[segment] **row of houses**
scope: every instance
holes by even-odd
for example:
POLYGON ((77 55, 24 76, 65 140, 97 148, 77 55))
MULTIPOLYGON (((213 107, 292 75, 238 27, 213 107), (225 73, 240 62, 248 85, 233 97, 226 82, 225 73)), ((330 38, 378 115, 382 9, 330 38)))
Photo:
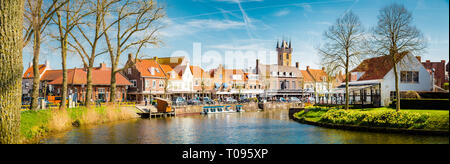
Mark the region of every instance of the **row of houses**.
MULTIPOLYGON (((313 97, 317 98, 322 95, 331 94, 343 94, 343 84, 346 76, 341 73, 330 76, 325 72, 325 68, 319 69, 313 69, 307 66, 305 70, 300 70, 300 63, 296 61, 295 66, 291 66, 293 49, 290 42, 283 41, 277 44, 278 57, 278 64, 263 64, 256 58, 256 68, 244 69, 229 69, 222 65, 210 70, 205 70, 199 66, 192 65, 187 57, 157 57, 135 60, 131 58, 126 62, 133 66, 126 69, 116 75, 117 83, 116 101, 133 101, 142 103, 145 98, 158 97, 183 97, 187 99, 198 97, 220 98, 227 97, 265 97, 274 99, 280 97, 313 97)), ((392 91, 394 91, 393 63, 389 62, 384 56, 365 60, 357 67, 351 71, 350 85, 351 89, 363 93, 368 92, 380 95, 379 101, 381 106, 387 105, 392 98, 392 91)), ((405 52, 401 57, 403 64, 399 67, 401 77, 400 90, 431 91, 435 88, 433 84, 441 85, 448 80, 448 75, 445 75, 445 61, 438 63, 432 63, 428 61, 421 63, 421 59, 405 52)), ((60 96, 62 83, 62 70, 53 70, 47 61, 44 65, 39 65, 40 81, 40 97, 51 96, 60 96)), ((93 101, 98 100, 110 101, 109 96, 111 69, 103 63, 94 69, 92 74, 93 92, 93 101)), ((86 90, 86 68, 74 68, 68 70, 68 93, 75 101, 83 101, 86 90)), ((33 72, 31 63, 23 77, 23 96, 28 97, 31 93, 33 72)))

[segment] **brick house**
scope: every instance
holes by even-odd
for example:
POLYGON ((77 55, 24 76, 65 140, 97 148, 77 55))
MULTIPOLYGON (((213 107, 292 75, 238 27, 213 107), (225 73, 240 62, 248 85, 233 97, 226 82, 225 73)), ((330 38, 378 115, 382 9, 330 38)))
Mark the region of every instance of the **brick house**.
MULTIPOLYGON (((104 101, 109 101, 110 93, 109 91, 110 87, 111 68, 105 66, 107 64, 101 63, 99 67, 93 68, 92 73, 92 80, 93 90, 92 97, 93 101, 100 99, 104 101)), ((67 69, 68 95, 73 97, 73 101, 84 102, 85 97, 87 78, 86 80, 87 71, 83 68, 76 68, 72 69, 67 69)), ((63 79, 62 74, 62 70, 58 70, 44 69, 46 71, 42 71, 40 80, 41 84, 45 88, 46 92, 41 92, 41 97, 45 95, 50 96, 50 95, 60 97, 62 90, 62 83, 63 79)), ((118 73, 116 76, 117 89, 116 96, 116 101, 126 101, 126 89, 131 83, 122 74, 118 73)), ((25 72, 24 77, 29 78, 29 69, 25 72)), ((31 76, 32 74, 32 68, 31 70, 31 76)), ((45 65, 49 65, 48 63, 45 65)))
POLYGON ((429 60, 424 61, 426 62, 421 62, 421 57, 418 56, 417 58, 427 70, 434 78, 434 85, 438 86, 439 87, 443 87, 445 82, 446 82, 446 67, 445 60, 441 60, 440 62, 432 62, 429 60))
MULTIPOLYGON (((148 98, 155 97, 162 97, 165 93, 166 74, 163 70, 160 64, 154 59, 138 59, 132 67, 125 69, 122 73, 129 79, 132 84, 128 89, 128 101, 134 101, 140 103, 144 103, 144 97, 148 98)), ((127 62, 133 62, 132 60, 127 62)))
MULTIPOLYGON (((30 97, 31 95, 33 84, 33 78, 34 76, 33 71, 32 64, 30 61, 28 69, 24 72, 22 80, 22 97, 30 97)), ((43 80, 42 77, 48 70, 51 70, 50 64, 47 60, 45 64, 38 65, 40 77, 41 82, 43 80)), ((44 83, 40 83, 39 88, 40 89, 39 94, 40 92, 39 96, 44 96, 42 89, 45 88, 44 83)))

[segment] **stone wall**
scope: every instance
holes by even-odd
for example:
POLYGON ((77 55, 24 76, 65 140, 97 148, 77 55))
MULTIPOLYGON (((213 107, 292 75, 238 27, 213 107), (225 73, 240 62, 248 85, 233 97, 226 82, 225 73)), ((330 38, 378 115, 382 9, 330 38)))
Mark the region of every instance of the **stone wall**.
MULTIPOLYGON (((175 109, 176 115, 186 115, 199 114, 203 111, 202 110, 205 105, 195 105, 191 106, 184 106, 172 107, 175 109)), ((283 109, 288 110, 289 108, 296 107, 302 107, 302 105, 291 103, 281 103, 273 102, 263 103, 264 108, 263 110, 268 110, 283 109)), ((245 104, 219 104, 222 106, 230 105, 234 108, 237 105, 243 105, 243 109, 246 111, 257 111, 262 109, 258 109, 258 103, 247 103, 245 104)))

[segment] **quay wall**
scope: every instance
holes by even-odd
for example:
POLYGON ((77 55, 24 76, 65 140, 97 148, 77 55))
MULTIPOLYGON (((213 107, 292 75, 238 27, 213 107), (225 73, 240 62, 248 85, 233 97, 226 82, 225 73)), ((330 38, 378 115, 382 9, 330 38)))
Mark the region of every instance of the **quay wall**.
MULTIPOLYGON (((246 111, 271 110, 280 109, 286 109, 286 110, 293 107, 297 107, 301 106, 301 105, 294 103, 285 103, 273 102, 269 102, 262 104, 263 109, 260 109, 258 103, 252 102, 253 103, 237 104, 218 104, 213 106, 224 106, 229 105, 233 107, 233 108, 237 105, 243 105, 243 109, 246 111)), ((187 106, 175 106, 173 107, 175 111, 176 115, 187 115, 200 114, 202 111, 204 106, 208 106, 206 105, 189 105, 187 106)))

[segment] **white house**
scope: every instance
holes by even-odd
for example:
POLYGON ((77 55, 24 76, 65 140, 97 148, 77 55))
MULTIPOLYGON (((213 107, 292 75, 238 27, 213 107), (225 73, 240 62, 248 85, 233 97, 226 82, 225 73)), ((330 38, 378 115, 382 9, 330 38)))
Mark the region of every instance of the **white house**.
MULTIPOLYGON (((355 87, 368 86, 375 87, 379 90, 379 94, 381 99, 381 106, 387 106, 390 104, 391 100, 395 98, 395 76, 393 68, 393 63, 387 56, 365 59, 360 65, 351 71, 353 75, 357 75, 357 81, 353 81, 349 83, 351 87, 355 87)), ((400 56, 401 60, 397 63, 398 73, 400 79, 399 84, 400 91, 432 91, 432 78, 430 74, 420 62, 416 57, 409 53, 402 53, 400 56)))
POLYGON ((186 65, 181 65, 177 66, 173 69, 174 70, 169 72, 169 84, 168 88, 171 93, 194 93, 194 87, 193 82, 194 84, 194 78, 188 62, 186 65))

